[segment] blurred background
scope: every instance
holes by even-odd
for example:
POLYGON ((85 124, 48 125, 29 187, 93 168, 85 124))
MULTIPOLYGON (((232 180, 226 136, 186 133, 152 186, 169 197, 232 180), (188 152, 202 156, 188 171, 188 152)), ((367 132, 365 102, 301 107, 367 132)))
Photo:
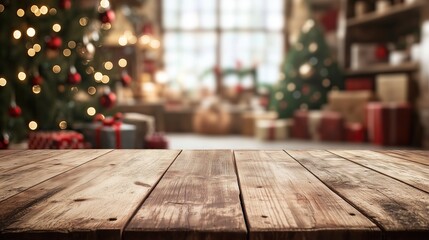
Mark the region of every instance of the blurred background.
POLYGON ((422 0, 117 0, 45 0, 24 1, 0 0, 0 149, 34 148, 210 148, 257 149, 356 148, 360 149, 387 148, 429 148, 429 2, 422 0))

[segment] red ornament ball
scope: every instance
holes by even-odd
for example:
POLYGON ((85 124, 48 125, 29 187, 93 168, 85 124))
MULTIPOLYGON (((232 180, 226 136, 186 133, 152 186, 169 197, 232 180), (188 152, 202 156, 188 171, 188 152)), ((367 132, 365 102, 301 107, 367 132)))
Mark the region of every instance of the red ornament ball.
POLYGON ((116 102, 116 97, 115 93, 111 92, 103 94, 100 98, 100 103, 103 107, 108 108, 110 108, 114 106, 116 102))
POLYGON ((375 50, 375 55, 377 60, 379 60, 384 61, 382 60, 387 60, 389 53, 388 49, 386 49, 388 48, 384 45, 381 44, 377 46, 375 50))
POLYGON ((99 15, 99 19, 102 23, 106 24, 104 23, 112 23, 115 19, 115 14, 113 10, 109 9, 108 9, 105 11, 100 13, 99 15))
POLYGON ((121 75, 121 79, 120 80, 123 86, 125 87, 129 87, 131 84, 132 80, 131 76, 127 73, 124 73, 121 75))
POLYGON ((61 48, 62 44, 62 39, 60 37, 56 36, 51 36, 51 38, 50 36, 46 42, 46 46, 50 49, 53 50, 57 50, 61 48))
POLYGON ((123 119, 123 114, 120 112, 119 112, 115 114, 113 118, 115 119, 113 120, 120 121, 123 119))
POLYGON ((9 145, 9 138, 8 134, 4 133, 2 134, 0 134, 0 149, 8 149, 9 145))
POLYGON ((21 108, 17 105, 13 105, 9 107, 9 116, 12 117, 16 118, 21 116, 22 112, 21 108))
POLYGON ((80 83, 82 78, 81 79, 81 75, 77 72, 70 72, 68 75, 68 83, 75 85, 80 83))
POLYGON ((99 113, 95 115, 93 119, 94 122, 102 122, 105 118, 105 116, 103 114, 99 113))
POLYGON ((59 8, 62 9, 67 10, 71 8, 72 4, 71 0, 60 0, 59 3, 59 8))
POLYGON ((31 84, 34 85, 41 85, 43 82, 43 78, 39 75, 35 75, 31 80, 31 84))

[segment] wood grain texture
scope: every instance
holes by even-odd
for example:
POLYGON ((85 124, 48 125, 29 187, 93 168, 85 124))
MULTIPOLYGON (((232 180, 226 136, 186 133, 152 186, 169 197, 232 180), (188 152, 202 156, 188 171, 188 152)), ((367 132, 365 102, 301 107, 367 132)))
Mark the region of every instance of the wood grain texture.
POLYGON ((0 158, 0 173, 1 173, 30 164, 46 159, 57 156, 66 152, 69 152, 69 150, 59 150, 55 151, 49 150, 25 150, 23 151, 19 151, 15 153, 12 155, 7 155, 0 158))
POLYGON ((31 163, 20 167, 12 168, 7 171, 0 172, 0 202, 12 196, 46 180, 57 175, 74 168, 98 157, 103 154, 106 154, 110 150, 76 150, 74 151, 63 151, 60 155, 56 155, 52 157, 31 163))
POLYGON ((0 150, 0 163, 3 159, 3 158, 9 155, 16 154, 19 152, 24 151, 22 150, 0 150))
POLYGON ((385 150, 383 151, 377 151, 394 157, 395 157, 404 159, 410 161, 420 163, 420 164, 429 165, 429 151, 409 150, 406 151, 402 150, 385 150))
POLYGON ((329 151, 335 154, 362 165, 375 170, 396 179, 411 185, 428 193, 429 193, 429 166, 424 165, 410 161, 405 160, 401 158, 396 158, 382 153, 366 150, 354 150, 350 151, 344 150, 338 150, 334 151, 329 151))
POLYGON ((316 151, 286 151, 293 157, 315 175, 328 186, 352 204, 382 227, 385 239, 420 239, 429 239, 429 194, 423 192, 399 181, 352 162, 326 151, 320 150, 316 151))
POLYGON ((202 151, 182 151, 176 160, 130 222, 124 232, 124 239, 155 240, 167 239, 194 240, 198 239, 215 240, 246 239, 246 227, 240 203, 238 182, 234 169, 233 156, 231 151, 213 150, 202 151))
POLYGON ((340 197, 333 192, 315 177, 283 151, 235 151, 236 162, 242 196, 249 228, 249 236, 251 240, 262 239, 307 239, 381 239, 381 231, 369 220, 340 197))
POLYGON ((122 230, 131 216, 177 156, 180 151, 156 150, 115 150, 94 160, 33 187, 4 201, 0 205, 0 227, 4 227, 2 236, 6 239, 57 239, 120 239, 122 230))

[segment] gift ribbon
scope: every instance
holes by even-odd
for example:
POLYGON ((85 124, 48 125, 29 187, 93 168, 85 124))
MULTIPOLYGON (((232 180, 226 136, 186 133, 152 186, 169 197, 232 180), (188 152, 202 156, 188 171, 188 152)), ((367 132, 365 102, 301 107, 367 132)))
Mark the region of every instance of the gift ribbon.
POLYGON ((110 118, 106 118, 101 121, 102 123, 103 124, 96 128, 95 136, 96 148, 100 148, 101 146, 101 131, 103 127, 111 127, 114 129, 115 135, 115 148, 117 149, 121 149, 121 134, 120 129, 122 122, 119 120, 112 119, 110 118))
POLYGON ((271 120, 268 130, 268 139, 271 140, 275 140, 275 131, 276 125, 275 127, 275 122, 272 122, 271 120))

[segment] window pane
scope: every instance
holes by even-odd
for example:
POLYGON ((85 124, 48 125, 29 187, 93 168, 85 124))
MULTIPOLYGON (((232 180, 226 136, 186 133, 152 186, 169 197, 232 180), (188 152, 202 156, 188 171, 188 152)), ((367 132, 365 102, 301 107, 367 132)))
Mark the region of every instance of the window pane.
POLYGON ((272 14, 274 13, 270 14, 266 17, 266 28, 269 30, 276 31, 274 30, 279 30, 283 29, 284 25, 284 19, 282 14, 272 14))

